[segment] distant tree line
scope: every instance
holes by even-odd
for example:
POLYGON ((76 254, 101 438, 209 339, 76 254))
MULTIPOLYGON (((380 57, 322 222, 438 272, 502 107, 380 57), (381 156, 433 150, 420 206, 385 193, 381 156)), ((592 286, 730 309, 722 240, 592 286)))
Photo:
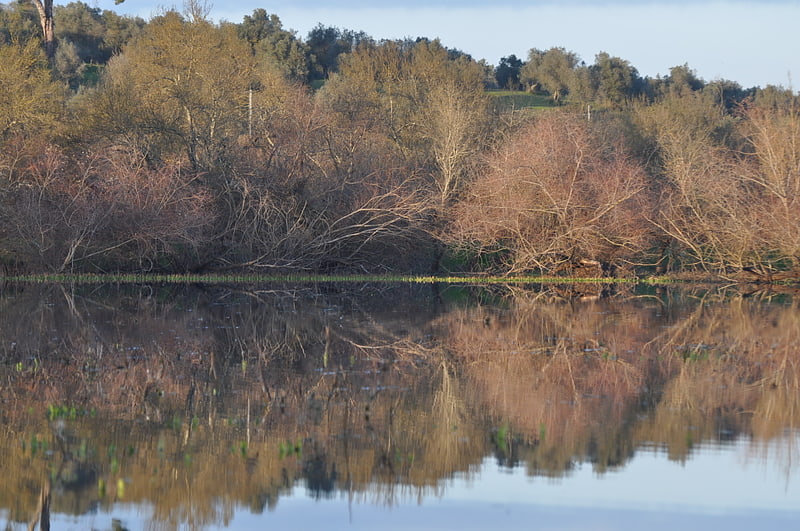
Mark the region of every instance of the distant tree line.
POLYGON ((8 271, 192 271, 236 269, 334 271, 473 271, 513 274, 605 275, 687 271, 761 280, 797 278, 800 261, 800 126, 797 95, 783 87, 743 88, 731 80, 703 81, 686 65, 673 67, 667 77, 643 78, 628 61, 600 52, 590 66, 564 48, 532 49, 525 62, 510 54, 494 67, 432 39, 376 40, 363 33, 319 25, 303 39, 283 27, 279 17, 259 8, 238 23, 211 23, 203 6, 189 2, 184 12, 165 11, 147 22, 75 2, 53 8, 55 47, 50 55, 42 45, 42 28, 32 2, 0 6, 0 260, 8 271), (544 107, 499 105, 506 93, 495 89, 533 92, 544 107))

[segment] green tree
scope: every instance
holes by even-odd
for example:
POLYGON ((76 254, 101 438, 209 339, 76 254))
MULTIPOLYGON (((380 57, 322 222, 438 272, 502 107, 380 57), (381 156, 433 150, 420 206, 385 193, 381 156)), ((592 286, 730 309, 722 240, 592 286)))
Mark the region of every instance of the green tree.
POLYGON ((102 86, 83 101, 81 116, 89 129, 119 140, 136 138, 137 147, 152 155, 174 151, 178 147, 182 148, 193 168, 212 168, 220 161, 239 136, 247 132, 247 113, 250 89, 257 84, 256 64, 246 42, 238 38, 232 25, 217 27, 203 19, 187 20, 172 10, 152 20, 141 35, 125 48, 122 54, 109 63, 102 86))
POLYGON ((23 46, 13 45, 0 45, 0 140, 15 132, 33 133, 54 127, 63 102, 63 91, 59 85, 53 82, 46 59, 40 51, 38 41, 32 40, 23 46))
POLYGON ((597 97, 612 104, 619 105, 641 93, 644 85, 635 68, 627 61, 620 58, 611 56, 605 52, 597 54, 593 65, 589 67, 596 84, 597 97))
POLYGON ((71 42, 75 47, 78 55, 82 62, 88 62, 102 63, 106 62, 110 56, 103 48, 105 30, 103 18, 101 12, 98 8, 92 8, 82 2, 72 2, 66 5, 54 7, 54 14, 55 34, 59 44, 63 41, 71 42))
POLYGON ((305 40, 314 63, 314 68, 311 75, 312 79, 327 80, 330 74, 338 71, 338 60, 341 55, 349 53, 362 42, 367 42, 373 40, 365 33, 319 24, 308 33, 305 40))
POLYGON ((703 93, 720 105, 726 112, 734 112, 749 98, 753 95, 754 90, 745 90, 737 83, 731 80, 717 79, 706 84, 702 89, 703 93))
POLYGON ((263 8, 255 9, 252 15, 246 15, 238 28, 239 36, 247 41, 251 48, 253 54, 272 63, 282 71, 288 78, 299 81, 307 81, 310 68, 308 47, 296 37, 295 33, 284 29, 278 16, 274 14, 270 15, 263 8))
POLYGON ((421 40, 417 42, 391 41, 380 43, 363 43, 342 59, 339 73, 326 84, 323 94, 333 106, 334 111, 361 117, 360 121, 371 120, 394 145, 406 161, 416 167, 425 168, 433 178, 441 204, 445 204, 458 190, 473 157, 485 140, 485 128, 487 121, 487 101, 484 92, 484 68, 468 56, 446 48, 438 41, 421 40))
POLYGON ((105 29, 103 39, 103 52, 108 59, 115 54, 120 53, 124 45, 131 41, 141 33, 146 24, 142 17, 122 16, 110 10, 104 10, 102 13, 102 18, 105 29))
MULTIPOLYGON (((55 55, 57 41, 57 37, 55 31, 55 22, 54 15, 53 0, 30 0, 33 4, 37 11, 39 18, 43 45, 48 59, 52 59, 55 55)), ((116 4, 124 3, 124 0, 115 0, 116 4)))
POLYGON ((31 40, 35 38, 41 42, 40 35, 41 31, 38 19, 38 15, 32 3, 22 3, 16 2, 6 5, 0 4, 0 43, 23 45, 31 40))
POLYGON ((502 57, 498 65, 495 69, 495 77, 497 84, 500 88, 516 90, 520 89, 520 75, 523 62, 513 54, 506 57, 502 57))
POLYGON ((76 89, 80 82, 85 64, 81 59, 76 45, 67 39, 59 42, 55 55, 52 62, 54 73, 58 79, 67 82, 72 89, 76 89))
POLYGON ((754 101, 759 107, 775 109, 796 107, 798 104, 798 96, 790 89, 779 86, 772 85, 768 85, 763 88, 755 89, 754 101))
POLYGON ((690 68, 688 64, 684 64, 670 68, 670 74, 664 81, 664 88, 663 93, 671 92, 680 94, 697 91, 701 90, 705 84, 703 80, 697 77, 696 71, 690 68))
POLYGON ((556 102, 570 93, 570 89, 575 85, 575 70, 580 61, 576 54, 558 46, 544 51, 533 49, 529 50, 528 60, 521 70, 520 75, 521 81, 527 85, 531 90, 542 90, 548 92, 556 102))

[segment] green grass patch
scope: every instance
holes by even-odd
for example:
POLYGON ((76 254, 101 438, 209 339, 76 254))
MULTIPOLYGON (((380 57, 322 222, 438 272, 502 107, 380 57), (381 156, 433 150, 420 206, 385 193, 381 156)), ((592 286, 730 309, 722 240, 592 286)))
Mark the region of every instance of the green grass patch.
POLYGON ((491 97, 493 102, 497 107, 505 110, 535 108, 548 108, 553 107, 553 101, 548 95, 536 94, 520 91, 497 90, 499 91, 488 91, 487 94, 491 97))

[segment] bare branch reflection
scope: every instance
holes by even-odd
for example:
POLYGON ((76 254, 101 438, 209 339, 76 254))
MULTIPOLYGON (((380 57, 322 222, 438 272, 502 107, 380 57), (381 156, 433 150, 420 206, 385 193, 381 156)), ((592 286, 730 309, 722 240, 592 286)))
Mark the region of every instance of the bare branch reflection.
POLYGON ((0 293, 0 447, 5 463, 0 505, 14 522, 45 524, 48 512, 80 515, 124 501, 149 508, 152 529, 227 525, 237 510, 267 511, 299 489, 318 499, 344 495, 353 503, 391 504, 443 494, 452 477, 471 477, 487 456, 507 467, 523 467, 532 475, 556 478, 568 475, 580 464, 589 462, 597 474, 624 467, 641 447, 663 448, 673 460, 686 461, 698 445, 723 445, 741 438, 751 439, 754 459, 777 458, 789 472, 800 462, 796 440, 800 425, 800 305, 794 293, 748 293, 726 288, 690 287, 549 286, 508 289, 422 286, 224 287, 15 285, 0 293))

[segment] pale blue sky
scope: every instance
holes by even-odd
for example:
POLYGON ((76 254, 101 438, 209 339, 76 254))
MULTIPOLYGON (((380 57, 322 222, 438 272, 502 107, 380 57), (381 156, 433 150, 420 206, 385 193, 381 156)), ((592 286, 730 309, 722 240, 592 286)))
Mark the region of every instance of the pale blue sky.
MULTIPOLYGON (((282 2, 269 2, 249 0, 220 0, 212 4, 211 18, 236 22, 259 7, 279 16, 285 28, 295 30, 302 39, 317 24, 364 31, 376 39, 414 37, 440 38, 445 46, 456 48, 495 65, 502 56, 514 54, 523 59, 531 48, 563 47, 576 53, 589 64, 600 51, 626 59, 645 76, 667 75, 670 67, 686 63, 707 81, 722 78, 739 82, 744 88, 772 84, 797 89, 795 78, 800 77, 800 0, 649 0, 538 0, 399 0, 391 3, 362 0, 293 0, 282 2)), ((86 0, 90 5, 149 18, 162 6, 182 6, 181 2, 150 0, 129 0, 116 7, 111 0, 86 0)))

